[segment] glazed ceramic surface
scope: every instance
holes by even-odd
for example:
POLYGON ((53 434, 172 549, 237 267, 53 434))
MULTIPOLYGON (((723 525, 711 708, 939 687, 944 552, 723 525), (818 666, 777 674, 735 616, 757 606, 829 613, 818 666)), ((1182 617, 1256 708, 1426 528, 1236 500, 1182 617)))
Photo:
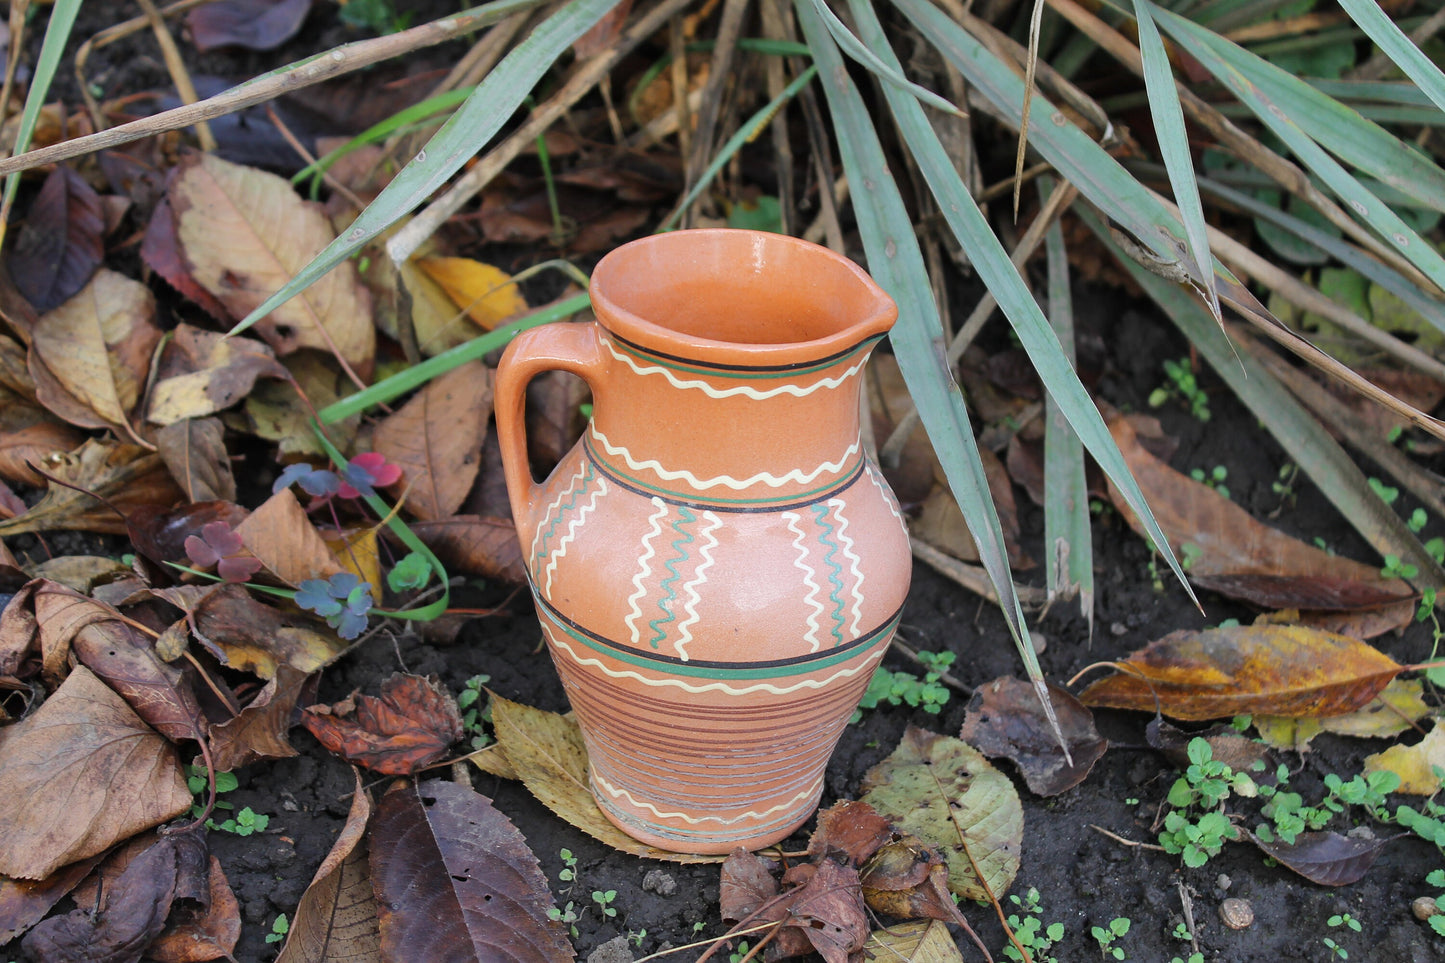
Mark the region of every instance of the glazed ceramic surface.
POLYGON ((605 257, 593 274, 591 291, 597 322, 551 325, 519 335, 498 367, 496 410, 510 496, 542 627, 588 746, 593 793, 609 819, 641 841, 679 851, 720 852, 764 846, 790 835, 817 807, 828 757, 895 631, 912 564, 899 506, 859 442, 860 391, 866 359, 897 316, 893 302, 851 261, 795 238, 745 231, 679 231, 631 242, 605 257), (580 441, 541 485, 530 476, 522 427, 525 385, 550 368, 571 371, 586 379, 594 395, 593 418, 580 441))

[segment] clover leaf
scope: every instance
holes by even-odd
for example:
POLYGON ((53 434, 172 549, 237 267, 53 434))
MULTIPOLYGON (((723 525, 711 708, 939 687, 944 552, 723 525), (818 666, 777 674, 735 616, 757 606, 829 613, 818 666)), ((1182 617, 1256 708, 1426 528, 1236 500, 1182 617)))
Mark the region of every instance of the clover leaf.
POLYGON ((301 582, 294 600, 298 606, 322 617, 335 629, 340 637, 347 640, 355 639, 367 628, 368 614, 373 605, 370 583, 361 581, 354 573, 340 572, 331 576, 328 580, 308 579, 301 582))
POLYGON ((424 587, 429 580, 431 572, 430 565, 420 553, 413 551, 398 561, 388 573, 387 578, 388 584, 393 592, 418 590, 424 587))
POLYGON ((247 554, 242 538, 225 521, 217 520, 204 524, 199 535, 188 535, 183 544, 187 556, 193 564, 200 568, 214 567, 225 582, 244 582, 263 567, 261 561, 247 554))

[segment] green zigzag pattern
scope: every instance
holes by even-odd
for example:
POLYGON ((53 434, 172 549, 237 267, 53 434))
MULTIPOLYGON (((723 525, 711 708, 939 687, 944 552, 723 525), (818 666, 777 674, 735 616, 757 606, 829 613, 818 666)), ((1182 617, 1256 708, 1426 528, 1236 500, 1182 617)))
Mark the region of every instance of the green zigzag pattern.
POLYGON ((833 556, 840 547, 832 538, 834 528, 827 520, 828 506, 821 504, 812 506, 816 522, 825 529, 825 533, 819 536, 819 542, 829 548, 824 561, 829 567, 828 579, 833 588, 829 596, 835 607, 832 616, 834 623, 832 633, 835 639, 835 645, 842 645, 844 641, 841 629, 845 623, 844 606, 842 595, 844 587, 841 577, 842 569, 833 556))
POLYGON ((585 472, 580 486, 572 494, 570 498, 551 519, 548 529, 544 533, 540 542, 537 554, 532 563, 532 568, 534 572, 550 555, 548 544, 554 536, 557 528, 561 522, 574 507, 586 492, 590 483, 595 477, 594 467, 589 461, 585 466, 585 472))
POLYGON ((660 585, 667 593, 658 603, 665 614, 648 622, 649 626, 655 634, 649 641, 654 649, 658 648, 660 643, 666 636, 666 630, 660 627, 676 619, 675 613, 670 609, 670 604, 676 597, 674 583, 681 578, 676 566, 687 561, 690 557, 686 547, 695 540, 693 534, 684 530, 683 526, 690 524, 696 520, 696 516, 684 506, 678 506, 680 517, 672 523, 672 527, 679 537, 671 544, 675 555, 664 564, 670 575, 660 585))

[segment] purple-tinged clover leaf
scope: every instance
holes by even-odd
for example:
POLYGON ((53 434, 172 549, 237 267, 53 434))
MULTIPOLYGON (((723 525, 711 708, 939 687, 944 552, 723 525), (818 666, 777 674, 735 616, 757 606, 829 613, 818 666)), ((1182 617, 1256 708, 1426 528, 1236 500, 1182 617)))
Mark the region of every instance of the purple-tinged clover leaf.
POLYGON ((200 535, 187 536, 183 544, 187 555, 193 564, 200 568, 214 567, 225 582, 245 582, 263 567, 261 561, 246 553, 243 539, 225 521, 217 520, 208 523, 202 527, 200 535))
POLYGON ((336 630, 341 638, 349 640, 356 638, 364 631, 368 623, 368 613, 373 605, 369 582, 363 582, 353 573, 341 572, 333 575, 329 580, 311 579, 302 581, 295 597, 296 604, 324 618, 336 630))
POLYGON ((387 461, 384 455, 376 452, 368 452, 355 456, 343 471, 343 476, 338 493, 341 498, 355 498, 360 496, 373 497, 377 494, 375 488, 389 486, 400 480, 402 473, 400 466, 387 461))
POLYGON ((309 463, 296 463, 286 467, 273 483, 272 491, 273 495, 293 484, 299 483, 301 488, 313 497, 324 497, 337 494, 342 486, 341 480, 335 473, 325 469, 314 469, 309 463))

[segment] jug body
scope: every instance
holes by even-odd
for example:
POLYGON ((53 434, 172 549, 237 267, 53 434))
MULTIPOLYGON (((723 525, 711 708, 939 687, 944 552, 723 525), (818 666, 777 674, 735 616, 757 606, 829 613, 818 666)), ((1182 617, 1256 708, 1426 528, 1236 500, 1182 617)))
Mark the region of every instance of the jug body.
POLYGON ((896 629, 912 568, 906 532, 897 503, 861 446, 858 424, 861 382, 867 357, 893 320, 893 304, 851 261, 795 239, 737 231, 695 231, 656 236, 620 248, 602 261, 592 279, 597 322, 536 329, 517 338, 498 371, 497 412, 513 507, 542 630, 588 745, 592 789, 602 811, 627 833, 650 844, 679 851, 720 852, 764 846, 786 837, 812 814, 821 794, 827 760, 896 629), (560 367, 586 377, 594 392, 593 417, 580 441, 541 485, 532 481, 520 433, 521 391, 532 374, 560 367))

